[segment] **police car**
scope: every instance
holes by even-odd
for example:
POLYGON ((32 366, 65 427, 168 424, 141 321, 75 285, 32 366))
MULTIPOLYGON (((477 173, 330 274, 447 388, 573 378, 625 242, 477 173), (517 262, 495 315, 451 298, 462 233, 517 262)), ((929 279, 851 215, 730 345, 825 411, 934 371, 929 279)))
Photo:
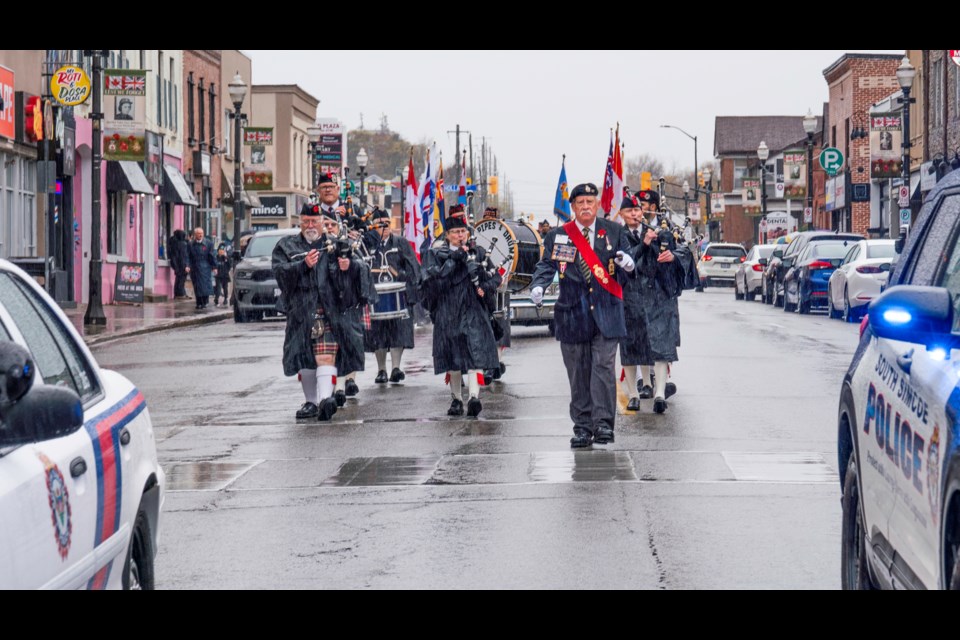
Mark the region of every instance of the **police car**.
POLYGON ((158 463, 152 425, 143 395, 129 380, 114 372, 101 369, 62 311, 28 275, 8 262, 0 259, 0 590, 41 588, 88 589, 119 588, 142 589, 153 588, 159 514, 163 498, 164 474, 158 463))
POLYGON ((890 276, 888 289, 873 301, 861 326, 861 340, 843 384, 839 405, 838 458, 842 490, 842 583, 845 588, 918 588, 960 589, 960 461, 958 423, 960 416, 960 170, 943 179, 930 194, 890 276))

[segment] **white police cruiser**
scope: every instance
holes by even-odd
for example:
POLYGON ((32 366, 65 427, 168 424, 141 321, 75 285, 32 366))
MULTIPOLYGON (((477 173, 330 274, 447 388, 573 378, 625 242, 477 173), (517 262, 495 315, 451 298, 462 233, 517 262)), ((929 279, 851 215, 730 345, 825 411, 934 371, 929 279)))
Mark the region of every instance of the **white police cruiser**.
POLYGON ((960 416, 960 170, 944 178, 931 192, 891 274, 888 289, 872 302, 861 329, 861 340, 843 384, 839 408, 838 461, 843 488, 842 557, 842 583, 845 588, 926 588, 960 589, 960 463, 958 423, 960 416))
POLYGON ((158 464, 153 429, 143 396, 126 378, 112 371, 101 370, 78 334, 58 307, 30 277, 8 262, 0 259, 0 590, 32 588, 153 588, 159 514, 163 497, 164 473, 158 464))

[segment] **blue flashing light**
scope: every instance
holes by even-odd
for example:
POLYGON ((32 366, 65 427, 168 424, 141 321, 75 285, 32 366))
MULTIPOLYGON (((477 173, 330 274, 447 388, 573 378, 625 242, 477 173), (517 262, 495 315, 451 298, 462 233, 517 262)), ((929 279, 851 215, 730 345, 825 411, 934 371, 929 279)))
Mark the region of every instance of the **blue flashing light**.
POLYGON ((900 309, 889 309, 883 312, 883 319, 887 322, 894 325, 904 325, 910 323, 912 319, 912 314, 907 311, 900 309))
POLYGON ((942 347, 935 347, 929 350, 929 356, 932 360, 940 362, 944 361, 948 358, 948 353, 946 349, 942 347))

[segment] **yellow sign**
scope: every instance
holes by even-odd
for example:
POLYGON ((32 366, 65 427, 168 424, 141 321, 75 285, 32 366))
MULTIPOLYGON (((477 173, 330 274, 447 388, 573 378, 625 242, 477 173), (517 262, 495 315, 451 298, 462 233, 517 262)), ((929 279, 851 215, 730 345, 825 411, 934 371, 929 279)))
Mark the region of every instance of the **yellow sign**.
POLYGON ((55 100, 66 106, 77 106, 86 101, 91 92, 91 84, 87 75, 81 67, 73 65, 67 65, 58 69, 51 77, 51 92, 55 100))

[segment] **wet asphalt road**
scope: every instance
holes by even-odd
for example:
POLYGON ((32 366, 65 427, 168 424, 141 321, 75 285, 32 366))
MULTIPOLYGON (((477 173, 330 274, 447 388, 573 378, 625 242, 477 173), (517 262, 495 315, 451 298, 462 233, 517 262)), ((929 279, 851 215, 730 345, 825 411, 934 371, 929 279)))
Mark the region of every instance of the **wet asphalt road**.
POLYGON ((857 343, 857 328, 819 315, 800 316, 754 302, 735 302, 730 288, 681 297, 682 345, 672 376, 679 390, 665 416, 652 415, 652 401, 643 401, 641 413, 626 414, 621 396, 615 444, 574 453, 569 448, 568 388, 558 344, 538 328, 516 328, 505 379, 482 392, 483 411, 479 419, 446 417, 450 394, 432 371, 429 328, 417 329, 418 348, 404 356, 407 378, 403 385, 374 385, 373 356, 359 379, 361 391, 330 423, 298 422, 292 416, 303 400, 298 381, 281 375, 282 321, 238 325, 228 322, 114 342, 94 349, 101 365, 124 373, 143 390, 156 429, 159 456, 168 478, 156 570, 158 588, 835 588, 839 587, 840 495, 836 465, 836 411, 840 382, 857 343))

